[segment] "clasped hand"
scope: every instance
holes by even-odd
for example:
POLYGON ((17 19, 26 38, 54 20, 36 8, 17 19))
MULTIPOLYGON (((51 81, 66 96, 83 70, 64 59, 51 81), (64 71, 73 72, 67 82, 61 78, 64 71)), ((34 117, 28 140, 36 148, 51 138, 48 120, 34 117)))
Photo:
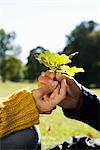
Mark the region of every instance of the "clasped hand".
POLYGON ((43 75, 41 75, 38 79, 38 89, 32 91, 34 97, 38 108, 40 113, 50 114, 51 113, 53 109, 55 109, 57 105, 58 105, 63 108, 72 109, 76 109, 78 106, 81 100, 81 92, 79 84, 74 78, 67 76, 65 76, 59 75, 52 71, 48 71, 43 75))

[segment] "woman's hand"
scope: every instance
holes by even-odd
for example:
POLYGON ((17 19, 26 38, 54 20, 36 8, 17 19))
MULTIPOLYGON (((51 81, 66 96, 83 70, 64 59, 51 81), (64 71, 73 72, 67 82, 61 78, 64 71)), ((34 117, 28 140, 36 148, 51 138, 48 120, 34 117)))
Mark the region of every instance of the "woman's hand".
MULTIPOLYGON (((47 84, 48 80, 47 81, 48 77, 50 81, 51 78, 52 85, 55 80, 57 80, 60 84, 64 78, 65 80, 66 78, 66 88, 65 90, 66 92, 64 97, 62 97, 62 100, 58 105, 62 107, 62 108, 75 109, 79 106, 81 100, 80 96, 81 98, 81 92, 79 83, 73 78, 68 76, 55 74, 53 71, 47 71, 44 76, 40 76, 39 79, 38 78, 40 84, 42 85, 43 84, 47 84)), ((46 94, 44 97, 48 97, 49 99, 49 95, 46 94)))
POLYGON ((57 81, 54 81, 51 83, 52 80, 47 77, 46 79, 45 77, 45 81, 48 83, 46 85, 42 84, 42 86, 35 90, 33 90, 32 95, 33 93, 33 97, 34 97, 38 108, 40 112, 41 113, 45 113, 47 114, 52 112, 52 111, 56 106, 57 105, 60 103, 65 96, 66 92, 66 81, 65 79, 61 81, 61 88, 57 81), (44 99, 44 95, 46 95, 51 92, 52 92, 52 94, 50 94, 49 98, 47 98, 45 97, 44 99))

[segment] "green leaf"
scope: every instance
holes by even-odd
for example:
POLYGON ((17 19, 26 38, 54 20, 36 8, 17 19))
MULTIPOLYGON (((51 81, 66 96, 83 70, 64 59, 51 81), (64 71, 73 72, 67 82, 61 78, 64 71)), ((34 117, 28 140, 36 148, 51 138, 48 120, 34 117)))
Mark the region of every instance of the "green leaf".
POLYGON ((61 55, 57 53, 50 53, 49 51, 45 51, 44 53, 39 54, 35 54, 35 58, 42 64, 44 64, 44 65, 52 70, 57 72, 60 73, 69 74, 67 75, 73 76, 76 74, 74 73, 83 72, 84 72, 83 68, 78 68, 75 66, 74 66, 70 68, 68 65, 70 63, 71 63, 70 57, 71 59, 75 54, 76 56, 77 52, 72 54, 68 56, 64 54, 61 54, 61 55))

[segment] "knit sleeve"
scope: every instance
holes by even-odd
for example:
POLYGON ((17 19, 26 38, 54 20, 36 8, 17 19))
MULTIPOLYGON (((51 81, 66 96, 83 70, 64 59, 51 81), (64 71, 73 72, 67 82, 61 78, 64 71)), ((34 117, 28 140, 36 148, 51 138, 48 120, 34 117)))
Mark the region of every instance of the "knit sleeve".
POLYGON ((28 128, 36 124, 39 124, 39 112, 36 106, 36 104, 31 92, 27 90, 21 90, 23 91, 16 92, 14 93, 10 96, 6 98, 2 99, 0 99, 0 137, 7 135, 13 132, 18 131, 23 129, 28 128))

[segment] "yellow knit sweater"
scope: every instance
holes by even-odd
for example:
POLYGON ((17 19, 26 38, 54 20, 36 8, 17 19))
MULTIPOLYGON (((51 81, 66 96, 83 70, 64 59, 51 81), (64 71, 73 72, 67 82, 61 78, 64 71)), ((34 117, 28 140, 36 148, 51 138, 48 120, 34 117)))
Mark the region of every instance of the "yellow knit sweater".
POLYGON ((23 91, 16 92, 7 98, 3 99, 0 99, 0 137, 2 137, 11 133, 17 131, 27 128, 28 128, 36 124, 39 124, 39 113, 37 108, 33 97, 31 92, 27 90, 21 90, 23 91))

